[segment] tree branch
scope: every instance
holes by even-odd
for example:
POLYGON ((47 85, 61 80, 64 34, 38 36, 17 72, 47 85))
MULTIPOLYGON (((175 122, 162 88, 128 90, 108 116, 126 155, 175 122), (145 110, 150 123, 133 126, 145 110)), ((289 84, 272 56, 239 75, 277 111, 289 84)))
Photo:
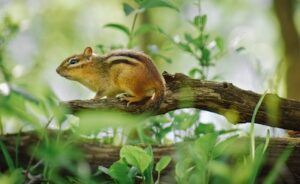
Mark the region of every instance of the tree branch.
MULTIPOLYGON (((188 108, 196 108, 216 113, 225 116, 230 121, 234 123, 246 123, 251 121, 252 115, 256 105, 262 95, 253 92, 241 89, 230 83, 224 82, 222 83, 192 79, 180 73, 173 75, 164 72, 163 76, 165 78, 167 89, 164 100, 159 109, 155 114, 156 115, 163 114, 177 109, 188 108)), ((256 116, 256 123, 276 127, 293 130, 300 130, 300 102, 293 100, 281 98, 277 95, 273 94, 267 94, 256 116)), ((141 113, 139 108, 141 104, 134 104, 127 107, 125 102, 123 102, 116 98, 109 99, 74 100, 62 103, 74 112, 85 109, 113 109, 120 110, 132 113, 141 113)))

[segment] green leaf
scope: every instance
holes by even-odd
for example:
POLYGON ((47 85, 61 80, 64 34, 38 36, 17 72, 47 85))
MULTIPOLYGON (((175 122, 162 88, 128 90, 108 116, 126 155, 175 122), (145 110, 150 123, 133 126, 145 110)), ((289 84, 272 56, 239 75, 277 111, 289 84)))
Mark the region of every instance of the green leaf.
POLYGON ((134 183, 133 179, 129 174, 130 169, 126 163, 124 161, 120 160, 118 161, 113 163, 110 167, 108 172, 110 176, 120 184, 125 184, 134 183))
POLYGON ((0 148, 4 157, 6 163, 10 171, 13 171, 15 169, 13 161, 7 149, 7 148, 0 139, 0 148))
POLYGON ((180 43, 176 44, 180 47, 179 48, 187 52, 192 53, 193 53, 192 49, 191 48, 188 44, 182 43, 180 43))
POLYGON ((135 36, 139 35, 144 34, 152 30, 158 29, 157 28, 157 27, 153 25, 149 24, 142 24, 144 25, 140 25, 136 30, 134 33, 135 36))
POLYGON ((213 156, 211 154, 217 142, 218 133, 208 133, 197 139, 194 143, 193 148, 195 149, 193 153, 193 158, 198 160, 196 161, 203 164, 207 164, 207 162, 211 159, 209 158, 213 156))
POLYGON ((80 133, 89 134, 93 134, 98 132, 103 129, 110 128, 118 128, 122 127, 130 129, 130 128, 134 128, 138 124, 136 123, 140 122, 142 117, 134 116, 124 113, 122 113, 114 111, 94 111, 90 110, 90 111, 86 110, 79 113, 78 114, 78 118, 79 116, 81 122, 85 122, 84 124, 80 123, 78 129, 77 129, 80 133))
POLYGON ((193 161, 194 161, 191 157, 187 156, 188 157, 184 157, 177 161, 175 168, 176 180, 178 180, 178 183, 188 183, 187 180, 189 178, 187 178, 194 170, 193 161))
POLYGON ((266 95, 267 95, 267 91, 265 91, 265 92, 260 98, 255 107, 254 111, 252 115, 250 127, 249 134, 250 132, 251 146, 251 151, 252 159, 254 159, 255 147, 255 138, 254 131, 255 131, 254 129, 256 116, 258 111, 262 104, 266 95))
POLYGON ((175 116, 174 117, 174 122, 176 126, 179 130, 185 130, 195 123, 198 119, 198 116, 194 115, 193 116, 190 114, 185 112, 181 112, 181 113, 175 116))
POLYGON ((138 168, 141 173, 143 173, 145 170, 150 164, 152 160, 150 156, 141 148, 136 146, 126 145, 124 145, 121 150, 120 152, 120 156, 121 158, 126 160, 127 163, 138 168))
POLYGON ((168 64, 172 63, 172 59, 160 54, 156 54, 155 56, 162 59, 163 60, 167 63, 170 63, 168 64))
POLYGON ((20 168, 19 168, 17 169, 16 169, 10 172, 5 172, 0 174, 0 183, 3 184, 13 184, 11 183, 15 184, 26 183, 25 180, 24 174, 24 170, 20 168))
POLYGON ((288 146, 280 156, 276 162, 274 167, 273 167, 271 171, 265 179, 264 184, 269 184, 276 183, 276 180, 279 175, 279 173, 284 166, 284 164, 287 160, 291 154, 293 150, 293 148, 292 146, 288 146))
POLYGON ((195 122, 196 121, 194 121, 190 118, 185 118, 180 124, 179 122, 179 127, 178 125, 179 130, 186 130, 192 126, 195 122))
POLYGON ((234 51, 238 52, 238 53, 243 51, 247 49, 246 48, 241 46, 241 47, 238 48, 234 51))
POLYGON ((201 34, 197 37, 193 43, 195 45, 200 48, 206 47, 207 43, 209 40, 210 35, 208 34, 203 34, 205 33, 201 34))
POLYGON ((4 114, 8 114, 18 118, 19 119, 27 123, 29 123, 35 126, 40 127, 40 122, 37 117, 27 111, 25 102, 26 102, 24 98, 22 96, 18 95, 15 93, 11 93, 11 95, 3 97, 0 95, 0 112, 4 114))
POLYGON ((265 156, 263 151, 264 147, 264 145, 263 144, 259 144, 256 149, 255 152, 255 156, 253 161, 252 159, 252 165, 249 167, 251 167, 250 171, 252 171, 248 174, 250 174, 249 178, 249 182, 246 182, 252 184, 256 183, 257 176, 261 167, 262 167, 264 159, 265 156))
POLYGON ((96 45, 96 46, 100 51, 101 54, 105 54, 106 53, 106 49, 104 45, 100 44, 96 45))
POLYGON ((222 51, 224 50, 224 42, 222 38, 218 37, 215 39, 216 43, 216 44, 219 50, 222 51))
MULTIPOLYGON (((220 177, 226 178, 231 177, 231 169, 229 165, 231 164, 227 164, 221 161, 217 161, 213 160, 210 162, 209 162, 208 166, 209 170, 214 174, 212 175, 222 176, 220 177)), ((228 182, 223 182, 226 183, 228 182)))
POLYGON ((170 8, 174 10, 179 11, 179 9, 173 4, 169 1, 167 0, 146 0, 142 1, 139 1, 140 7, 140 9, 148 9, 160 7, 165 7, 170 8))
POLYGON ((194 41, 193 37, 189 34, 187 33, 185 33, 184 36, 185 40, 189 43, 193 43, 194 41))
POLYGON ((138 170, 136 167, 132 167, 129 169, 128 176, 131 178, 135 178, 137 175, 139 171, 138 170))
POLYGON ((19 167, 19 154, 20 140, 21 132, 20 130, 16 138, 15 149, 15 166, 18 167, 19 167))
MULTIPOLYGON (((226 139, 218 143, 217 144, 214 148, 213 152, 212 153, 212 158, 216 158, 218 157, 230 155, 231 156, 237 156, 242 154, 248 152, 248 145, 244 144, 244 142, 240 142, 238 139, 238 136, 233 136, 231 137, 226 139), (237 147, 240 149, 233 149, 237 147)), ((248 143, 247 141, 246 143, 248 143)))
POLYGON ((123 10, 126 16, 130 15, 134 10, 134 8, 128 4, 127 3, 123 3, 123 10))
POLYGON ((26 108, 26 100, 23 96, 16 93, 10 93, 12 94, 8 96, 7 99, 8 101, 9 99, 8 104, 9 102, 8 106, 10 106, 14 109, 20 110, 20 111, 24 112, 26 108))
POLYGON ((214 125, 212 124, 199 124, 195 129, 195 133, 196 135, 203 134, 212 133, 216 130, 214 130, 214 125))
POLYGON ((160 172, 167 167, 171 160, 171 157, 169 156, 164 156, 158 161, 160 162, 157 162, 155 169, 157 172, 160 172))
POLYGON ((59 142, 56 140, 48 140, 38 145, 37 150, 34 155, 35 157, 39 159, 43 159, 43 162, 50 167, 61 167, 72 168, 74 165, 74 161, 77 161, 83 158, 83 156, 80 150, 74 147, 69 146, 71 145, 66 146, 65 142, 59 142))
POLYGON ((110 28, 118 30, 124 33, 128 36, 130 35, 130 33, 129 28, 128 28, 125 26, 121 24, 114 23, 111 23, 104 25, 104 28, 110 28))
POLYGON ((32 95, 27 91, 24 89, 17 86, 12 86, 11 88, 12 92, 24 98, 24 100, 25 100, 38 104, 39 102, 39 101, 36 97, 32 95))
POLYGON ((153 150, 150 144, 145 150, 146 153, 152 158, 151 161, 150 165, 147 168, 144 172, 143 174, 145 178, 145 183, 150 183, 152 184, 153 182, 153 167, 154 163, 153 158, 153 150))
POLYGON ((193 24, 202 31, 203 31, 206 25, 207 21, 207 15, 203 15, 199 16, 196 16, 194 19, 194 20, 193 24))
POLYGON ((200 51, 202 51, 201 64, 203 66, 209 66, 210 58, 211 54, 209 49, 205 48, 204 48, 200 51))
POLYGON ((99 173, 103 173, 109 175, 109 169, 105 168, 107 167, 102 166, 98 166, 98 171, 97 172, 99 173))
POLYGON ((189 74, 190 76, 195 78, 200 75, 201 76, 204 76, 205 74, 203 70, 198 68, 193 68, 193 69, 189 71, 189 74), (199 75, 197 75, 198 73, 199 75))
POLYGON ((146 0, 135 0, 135 2, 139 4, 140 6, 141 4, 142 3, 145 1, 148 1, 146 0))
POLYGON ((149 121, 152 123, 157 123, 161 124, 168 123, 171 121, 168 117, 164 116, 157 116, 149 118, 149 121))

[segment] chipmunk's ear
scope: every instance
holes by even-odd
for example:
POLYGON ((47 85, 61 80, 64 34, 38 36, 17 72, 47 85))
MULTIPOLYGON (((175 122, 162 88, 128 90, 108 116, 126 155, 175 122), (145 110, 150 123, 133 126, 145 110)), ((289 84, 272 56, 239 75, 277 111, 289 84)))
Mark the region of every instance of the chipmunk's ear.
POLYGON ((90 47, 86 47, 83 53, 83 55, 88 57, 92 56, 93 52, 92 48, 90 47))

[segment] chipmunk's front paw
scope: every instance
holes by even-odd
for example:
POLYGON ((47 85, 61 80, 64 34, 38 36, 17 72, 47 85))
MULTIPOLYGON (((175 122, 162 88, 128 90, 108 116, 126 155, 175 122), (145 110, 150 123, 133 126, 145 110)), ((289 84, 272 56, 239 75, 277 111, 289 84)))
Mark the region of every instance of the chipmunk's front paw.
POLYGON ((126 93, 123 93, 119 94, 115 97, 121 101, 126 101, 126 98, 130 96, 130 95, 126 93))
POLYGON ((127 102, 127 106, 128 108, 130 104, 133 103, 141 101, 143 98, 142 96, 132 96, 128 94, 125 93, 125 94, 120 95, 118 98, 122 101, 126 101, 127 102))
MULTIPOLYGON (((128 102, 128 98, 130 97, 130 95, 126 93, 123 93, 118 95, 115 97, 121 101, 125 101, 128 102)), ((129 105, 127 102, 127 108, 129 105)))

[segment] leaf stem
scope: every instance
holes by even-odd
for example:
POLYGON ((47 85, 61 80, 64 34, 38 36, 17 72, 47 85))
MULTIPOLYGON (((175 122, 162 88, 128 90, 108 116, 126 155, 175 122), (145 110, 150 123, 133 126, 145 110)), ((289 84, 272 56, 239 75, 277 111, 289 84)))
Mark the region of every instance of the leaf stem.
POLYGON ((253 161, 255 157, 255 138, 254 131, 255 131, 254 129, 255 119, 258 111, 264 99, 267 94, 267 90, 260 98, 254 110, 251 120, 250 133, 251 149, 251 156, 253 161))
POLYGON ((138 16, 138 13, 135 13, 133 21, 130 32, 128 46, 126 47, 131 48, 132 48, 133 44, 134 30, 137 20, 138 16))
POLYGON ((158 172, 157 181, 156 180, 155 184, 159 184, 160 182, 160 172, 158 172))
POLYGON ((5 67, 3 63, 3 50, 0 49, 0 70, 2 74, 3 75, 4 81, 8 83, 10 81, 11 77, 8 71, 5 67))
POLYGON ((4 128, 2 120, 2 117, 0 113, 0 136, 3 135, 4 135, 4 128))
POLYGON ((201 0, 198 0, 198 12, 200 16, 201 14, 201 0))

